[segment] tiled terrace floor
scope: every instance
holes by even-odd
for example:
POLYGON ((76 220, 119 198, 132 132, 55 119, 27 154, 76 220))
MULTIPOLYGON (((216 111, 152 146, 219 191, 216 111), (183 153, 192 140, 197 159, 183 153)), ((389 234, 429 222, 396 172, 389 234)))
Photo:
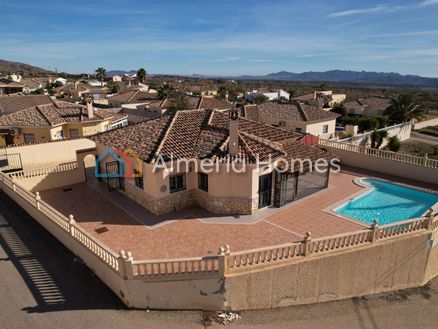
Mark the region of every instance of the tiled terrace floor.
MULTIPOLYGON (((148 212, 118 192, 106 193, 105 186, 101 187, 86 183, 71 186, 72 190, 65 192, 61 188, 40 193, 43 199, 66 215, 74 214, 76 221, 97 238, 116 252, 120 250, 131 251, 136 259, 153 259, 191 257, 216 254, 219 247, 225 244, 230 245, 232 251, 256 248, 302 240, 305 232, 311 232, 313 238, 338 234, 363 229, 363 226, 327 213, 324 209, 360 191, 362 188, 353 183, 354 178, 366 175, 379 176, 374 173, 365 172, 346 168, 341 174, 331 174, 329 188, 280 209, 269 209, 256 216, 242 216, 239 220, 229 216, 221 217, 215 216, 199 208, 188 209, 169 216, 158 217, 148 212)), ((395 180, 416 185, 411 182, 394 178, 395 180)), ((428 185, 422 187, 437 188, 428 185)))

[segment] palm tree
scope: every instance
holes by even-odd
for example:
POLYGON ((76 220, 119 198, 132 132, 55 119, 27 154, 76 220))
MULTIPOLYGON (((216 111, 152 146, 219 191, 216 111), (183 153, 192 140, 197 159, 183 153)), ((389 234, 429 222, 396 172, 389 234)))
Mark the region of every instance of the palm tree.
POLYGON ((388 117, 388 121, 396 124, 406 122, 415 119, 420 120, 424 118, 424 108, 420 105, 414 102, 412 95, 405 94, 401 94, 396 98, 392 98, 390 102, 390 106, 385 110, 384 115, 388 117))
POLYGON ((375 130, 374 130, 371 135, 371 148, 378 149, 379 149, 382 144, 384 139, 388 136, 388 132, 384 130, 379 130, 381 131, 375 130))
POLYGON ((168 84, 165 84, 158 88, 158 98, 162 100, 170 97, 174 94, 175 90, 172 85, 168 84))
POLYGON ((146 70, 144 68, 140 68, 137 72, 137 77, 140 83, 143 83, 145 80, 145 78, 147 74, 146 70))
POLYGON ((102 88, 103 86, 103 82, 106 76, 106 70, 102 67, 98 67, 100 68, 96 69, 95 74, 96 72, 96 77, 98 78, 101 83, 102 88))

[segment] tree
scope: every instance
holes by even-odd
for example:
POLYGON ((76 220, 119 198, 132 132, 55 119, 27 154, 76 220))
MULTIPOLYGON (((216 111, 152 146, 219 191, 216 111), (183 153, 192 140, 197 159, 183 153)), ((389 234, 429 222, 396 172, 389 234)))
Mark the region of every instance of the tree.
POLYGON ((159 99, 163 100, 172 96, 175 92, 175 90, 172 85, 168 84, 164 84, 158 88, 158 95, 159 99))
POLYGON ((143 83, 145 80, 147 73, 145 69, 144 68, 140 68, 137 72, 137 77, 140 83, 143 83))
POLYGON ((279 101, 279 103, 289 103, 289 99, 283 96, 280 96, 279 101))
POLYGON ((109 82, 108 83, 106 87, 108 88, 109 92, 109 93, 113 94, 118 93, 120 89, 120 85, 118 83, 111 81, 109 82))
POLYGON ((60 87, 63 86, 61 82, 57 81, 56 81, 52 83, 47 83, 45 87, 50 96, 55 94, 55 89, 60 87))
POLYGON ((360 130, 363 131, 367 131, 376 130, 380 128, 379 120, 375 117, 362 117, 358 119, 358 125, 360 130))
POLYGON ((325 91, 329 90, 329 86, 325 83, 323 83, 319 86, 319 90, 321 91, 325 91))
POLYGON ((333 107, 331 111, 332 112, 339 114, 344 117, 348 115, 348 111, 347 110, 343 104, 339 104, 341 105, 335 105, 334 109, 333 107))
POLYGON ((387 146, 390 151, 397 152, 399 151, 401 147, 401 143, 400 139, 396 136, 393 136, 388 138, 388 142, 387 146))
POLYGON ((396 98, 392 98, 390 102, 390 106, 385 110, 384 114, 388 119, 389 122, 397 124, 409 121, 415 119, 420 120, 424 118, 424 108, 420 105, 414 102, 412 95, 406 94, 401 94, 396 98))
POLYGON ((379 149, 382 144, 384 139, 388 136, 388 132, 386 131, 380 131, 374 130, 371 135, 371 148, 378 149, 379 149))
POLYGON ((266 96, 262 94, 257 95, 254 99, 254 102, 259 105, 260 104, 261 104, 269 100, 270 99, 266 96))
POLYGON ((189 109, 189 103, 187 97, 188 96, 181 92, 174 92, 172 96, 172 104, 169 108, 169 110, 174 111, 186 110, 189 109))
POLYGON ((103 82, 106 76, 106 70, 102 67, 100 67, 95 71, 97 79, 101 82, 101 86, 103 87, 103 82))
POLYGON ((293 101, 292 100, 296 93, 294 89, 288 89, 287 91, 289 94, 289 101, 293 101))

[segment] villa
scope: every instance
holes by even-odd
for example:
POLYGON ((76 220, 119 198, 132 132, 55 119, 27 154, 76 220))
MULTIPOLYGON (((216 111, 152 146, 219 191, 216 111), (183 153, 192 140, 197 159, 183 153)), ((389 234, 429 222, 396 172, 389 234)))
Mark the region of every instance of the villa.
POLYGON ((0 97, 0 106, 3 114, 0 118, 0 145, 26 144, 31 143, 56 140, 64 138, 74 138, 91 135, 108 130, 127 125, 127 116, 94 109, 90 103, 86 106, 60 101, 52 101, 50 97, 40 96, 24 96, 20 97, 0 97))
POLYGON ((314 106, 301 103, 287 104, 272 102, 266 102, 259 105, 246 105, 243 110, 243 116, 250 119, 299 133, 311 134, 323 138, 329 138, 335 134, 336 120, 340 115, 332 112, 322 110, 314 106))
POLYGON ((202 109, 196 110, 182 111, 120 129, 102 133, 89 138, 97 143, 98 172, 107 178, 112 173, 120 172, 122 164, 125 172, 129 166, 126 159, 116 159, 111 156, 105 157, 107 148, 121 151, 130 150, 134 164, 134 172, 143 174, 134 178, 108 178, 112 187, 123 191, 126 195, 157 215, 171 212, 194 205, 199 205, 216 214, 253 214, 266 207, 273 205, 280 207, 326 187, 328 183, 328 170, 322 174, 311 172, 312 161, 318 158, 329 156, 317 148, 304 145, 300 142, 301 135, 239 117, 232 118, 226 113, 202 109), (280 174, 274 172, 274 168, 281 165, 277 159, 285 159, 291 163, 296 159, 306 159, 310 161, 301 166, 280 174), (208 160, 219 168, 213 172, 195 170, 201 160, 208 160), (245 165, 246 172, 238 173, 226 171, 230 161, 237 161, 239 168, 245 165), (190 164, 177 168, 173 161, 189 158, 190 164), (156 170, 154 168, 160 158, 165 162, 165 168, 156 170), (256 161, 263 162, 262 168, 257 168, 256 161))
POLYGON ((0 78, 0 95, 7 94, 14 94, 18 93, 23 92, 24 85, 22 83, 16 82, 12 80, 4 78, 0 78))
POLYGON ((310 105, 316 106, 321 109, 328 110, 344 102, 347 98, 346 94, 335 94, 330 89, 326 91, 315 91, 311 93, 299 96, 293 98, 293 100, 299 102, 303 102, 310 105))
POLYGON ((254 99, 258 96, 264 96, 270 101, 283 99, 289 100, 290 96, 290 94, 284 90, 282 89, 281 89, 260 88, 260 89, 253 90, 249 92, 246 92, 245 97, 246 100, 250 101, 254 101, 254 99))
POLYGON ((346 102, 344 106, 349 114, 361 115, 370 116, 383 116, 385 110, 389 107, 391 99, 386 97, 370 97, 363 99, 358 99, 354 101, 346 102))

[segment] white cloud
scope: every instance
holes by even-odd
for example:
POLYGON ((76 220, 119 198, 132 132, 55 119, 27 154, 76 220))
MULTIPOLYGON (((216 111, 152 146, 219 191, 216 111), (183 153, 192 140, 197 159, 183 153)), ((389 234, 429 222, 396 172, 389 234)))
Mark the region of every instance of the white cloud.
POLYGON ((370 13, 382 13, 391 12, 403 9, 406 7, 400 6, 399 6, 377 5, 379 6, 377 6, 366 8, 354 9, 336 12, 329 14, 329 17, 341 17, 354 15, 370 13))
POLYGON ((421 2, 411 5, 403 6, 399 6, 384 4, 378 5, 373 7, 365 8, 352 9, 343 11, 335 12, 328 15, 328 17, 342 17, 362 14, 385 13, 393 12, 406 9, 412 9, 424 7, 432 5, 438 5, 438 0, 425 0, 421 2))
POLYGON ((424 1, 419 5, 422 6, 437 5, 438 4, 438 0, 426 0, 424 1))

